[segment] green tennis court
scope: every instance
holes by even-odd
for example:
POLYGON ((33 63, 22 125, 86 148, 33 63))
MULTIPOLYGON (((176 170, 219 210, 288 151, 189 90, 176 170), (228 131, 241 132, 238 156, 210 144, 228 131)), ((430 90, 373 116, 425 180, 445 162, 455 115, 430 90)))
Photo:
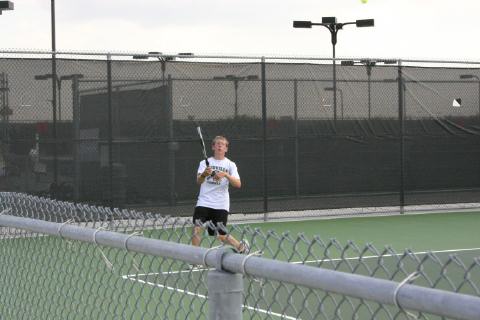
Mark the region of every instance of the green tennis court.
MULTIPOLYGON (((9 310, 26 310, 29 316, 40 320, 46 313, 60 318, 76 319, 89 318, 106 314, 106 318, 155 319, 161 314, 172 318, 207 319, 207 292, 205 284, 207 269, 189 269, 186 264, 172 260, 132 253, 124 250, 107 248, 46 236, 4 239, 0 241, 4 266, 3 271, 11 280, 10 286, 0 288, 0 294, 10 296, 11 305, 0 307, 0 313, 16 317, 9 310), (18 276, 17 271, 28 275, 28 285, 18 276), (79 308, 88 304, 91 308, 79 308), (28 300, 28 306, 22 306, 28 300)), ((470 281, 464 281, 466 270, 480 255, 480 212, 447 213, 346 218, 231 225, 232 233, 238 238, 246 237, 250 240, 253 250, 262 250, 263 256, 282 260, 401 281, 410 273, 420 269, 421 275, 414 284, 478 295, 475 289, 480 278, 478 267, 469 271, 470 281), (454 253, 462 264, 453 259, 446 276, 443 267, 454 253), (411 253, 404 253, 407 247, 411 253)), ((245 277, 245 292, 244 319, 313 319, 332 316, 340 309, 345 319, 354 314, 367 317, 376 311, 381 319, 383 313, 397 313, 396 309, 372 304, 367 309, 364 302, 318 291, 295 289, 292 285, 245 277), (322 301, 322 310, 315 310, 318 301, 322 301)), ((191 230, 186 227, 143 231, 145 236, 187 243, 191 230)), ((219 245, 211 236, 204 239, 203 246, 219 245)))
POLYGON ((292 236, 303 232, 308 238, 317 235, 322 239, 327 240, 333 238, 344 244, 350 240, 361 246, 367 243, 371 243, 379 249, 388 245, 400 252, 407 248, 415 251, 440 250, 451 250, 471 248, 480 248, 480 211, 456 212, 421 214, 411 214, 373 217, 369 216, 347 218, 312 220, 277 222, 271 222, 249 225, 253 228, 259 228, 265 231, 274 230, 279 233, 288 231, 292 236))
MULTIPOLYGON (((253 250, 261 250, 263 256, 289 261, 293 263, 300 263, 400 281, 416 270, 420 270, 421 274, 414 284, 470 294, 477 294, 471 284, 463 280, 467 268, 480 256, 480 236, 478 232, 480 225, 480 212, 452 212, 444 213, 366 217, 258 223, 232 227, 233 234, 239 239, 249 234, 253 250), (464 265, 450 266, 448 277, 443 275, 443 267, 447 261, 464 265), (254 237, 259 230, 268 237, 254 237), (250 229, 247 233, 244 228, 250 229)), ((285 306, 271 301, 284 299, 276 294, 278 287, 286 284, 269 285, 265 288, 261 282, 249 281, 244 284, 250 294, 246 299, 245 312, 253 318, 274 317, 280 318, 285 306), (258 295, 265 297, 263 303, 258 303, 258 295)), ((206 279, 205 270, 186 271, 179 269, 170 272, 182 277, 198 277, 199 281, 206 279)), ((293 316, 305 302, 304 298, 291 299, 292 316, 286 316, 287 319, 297 319, 293 316)), ((136 280, 154 286, 158 286, 153 280, 159 274, 154 273, 140 275, 136 280)), ((324 308, 323 312, 331 314, 337 305, 330 301, 330 306, 324 308)), ((313 306, 319 295, 312 295, 310 302, 313 306)), ((202 291, 197 297, 206 298, 208 292, 202 291)), ((316 315, 308 314, 303 318, 314 319, 316 315)), ((215 244, 210 237, 206 242, 211 246, 215 244)), ((195 296, 194 290, 187 295, 195 296)), ((388 312, 392 307, 381 311, 388 312)))

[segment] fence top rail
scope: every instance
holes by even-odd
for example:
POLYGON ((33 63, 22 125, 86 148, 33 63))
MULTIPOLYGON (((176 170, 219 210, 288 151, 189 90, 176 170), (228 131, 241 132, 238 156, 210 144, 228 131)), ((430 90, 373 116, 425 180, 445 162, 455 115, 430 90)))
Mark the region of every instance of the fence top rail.
POLYGON ((130 251, 178 260, 189 263, 200 264, 220 270, 290 283, 311 288, 391 305, 395 305, 402 308, 460 319, 477 319, 480 312, 480 297, 449 292, 437 289, 432 289, 409 284, 405 281, 400 283, 389 280, 378 279, 360 275, 295 264, 248 255, 235 254, 225 247, 209 249, 109 231, 27 218, 12 216, 6 210, 0 214, 0 226, 22 229, 38 233, 62 237, 62 238, 92 243, 130 251))
POLYGON ((94 56, 105 56, 106 60, 112 57, 131 57, 135 56, 150 57, 170 57, 188 60, 197 59, 227 59, 264 60, 268 60, 317 61, 337 61, 346 60, 365 61, 386 62, 395 64, 408 63, 422 63, 445 64, 453 64, 480 65, 480 61, 472 60, 456 60, 434 59, 420 59, 402 58, 396 57, 392 58, 378 57, 338 57, 334 58, 330 57, 310 56, 292 56, 258 55, 231 55, 180 53, 171 54, 165 53, 152 54, 141 52, 116 52, 84 51, 58 51, 26 49, 0 49, 0 54, 53 55, 71 55, 94 56))

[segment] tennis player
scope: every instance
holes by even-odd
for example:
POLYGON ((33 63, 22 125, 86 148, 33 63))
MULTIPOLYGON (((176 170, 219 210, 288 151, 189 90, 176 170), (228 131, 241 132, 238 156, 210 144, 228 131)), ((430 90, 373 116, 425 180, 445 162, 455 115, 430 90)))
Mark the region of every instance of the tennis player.
POLYGON ((247 254, 250 249, 247 241, 239 241, 227 233, 225 228, 217 227, 220 222, 225 227, 227 223, 230 205, 229 188, 230 185, 235 188, 241 188, 241 181, 236 164, 225 156, 228 149, 229 142, 224 136, 216 136, 212 142, 213 157, 208 158, 209 165, 208 168, 204 159, 200 163, 197 172, 197 182, 200 186, 200 190, 196 206, 194 210, 193 220, 194 226, 192 240, 192 245, 199 246, 201 241, 201 236, 203 232, 203 226, 210 221, 216 228, 206 226, 210 236, 217 234, 217 238, 221 241, 234 247, 238 253, 242 253, 247 254))

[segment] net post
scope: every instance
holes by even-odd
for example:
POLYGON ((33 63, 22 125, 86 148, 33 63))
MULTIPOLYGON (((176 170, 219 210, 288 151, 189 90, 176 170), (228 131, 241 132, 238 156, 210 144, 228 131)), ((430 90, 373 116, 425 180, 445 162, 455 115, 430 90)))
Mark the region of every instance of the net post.
POLYGON ((207 275, 209 320, 218 320, 222 319, 237 320, 242 320, 242 308, 244 287, 242 274, 237 273, 237 274, 227 272, 219 270, 210 270, 207 275))
MULTIPOLYGON (((243 275, 240 273, 232 273, 224 270, 222 264, 224 258, 227 254, 232 252, 230 248, 226 248, 225 246, 221 246, 216 252, 216 264, 215 269, 208 272, 207 278, 208 296, 209 320, 221 320, 225 319, 234 320, 239 320, 243 319, 242 311, 244 286, 243 281, 243 275)), ((203 259, 206 266, 206 253, 203 259)))

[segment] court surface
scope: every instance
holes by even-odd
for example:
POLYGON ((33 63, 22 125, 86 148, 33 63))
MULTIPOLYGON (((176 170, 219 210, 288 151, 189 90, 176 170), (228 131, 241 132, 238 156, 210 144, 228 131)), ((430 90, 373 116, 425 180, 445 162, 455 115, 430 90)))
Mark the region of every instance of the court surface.
MULTIPOLYGON (((63 240, 57 237, 44 236, 4 239, 0 242, 4 258, 3 276, 11 280, 11 286, 0 288, 0 294, 9 295, 11 303, 0 307, 0 312, 15 317, 45 318, 45 314, 52 314, 59 318, 79 319, 101 317, 112 319, 123 317, 134 319, 155 319, 160 314, 173 319, 204 319, 208 316, 206 281, 208 269, 190 269, 185 263, 89 244, 63 240), (10 310, 21 310, 26 313, 14 314, 10 310), (28 276, 28 283, 19 272, 28 276)), ((231 225, 232 234, 238 238, 244 235, 251 241, 253 251, 261 250, 264 257, 313 266, 401 281, 410 273, 420 269, 422 276, 413 283, 421 285, 476 295, 474 287, 480 287, 480 254, 480 212, 452 212, 450 213, 393 215, 375 217, 367 216, 333 219, 307 220, 231 225), (472 266, 469 281, 465 282, 465 271, 472 266), (446 273, 443 266, 450 260, 446 273)), ((300 290, 290 285, 245 277, 245 290, 244 319, 320 319, 333 317, 340 304, 343 319, 352 318, 354 312, 361 318, 370 318, 371 311, 365 307, 354 308, 364 304, 357 300, 346 300, 339 296, 304 288, 300 290), (316 309, 322 299, 322 310, 316 309)), ((191 228, 145 231, 144 236, 187 243, 191 233, 191 228)), ((206 247, 219 244, 212 238, 205 237, 202 245, 206 247)), ((381 307, 379 313, 396 312, 392 307, 381 307)), ((379 305, 371 304, 370 309, 376 311, 379 305)))

